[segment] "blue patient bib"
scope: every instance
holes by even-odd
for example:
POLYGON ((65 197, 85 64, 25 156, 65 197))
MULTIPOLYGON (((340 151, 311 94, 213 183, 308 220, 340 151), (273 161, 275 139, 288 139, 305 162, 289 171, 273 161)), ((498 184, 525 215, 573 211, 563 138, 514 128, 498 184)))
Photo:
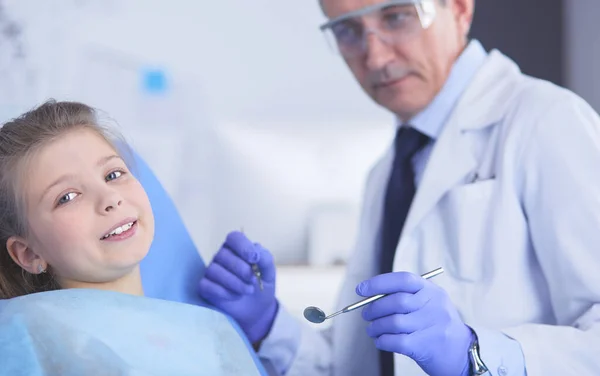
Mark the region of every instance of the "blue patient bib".
POLYGON ((64 376, 103 375, 123 375, 132 376, 153 375, 178 376, 261 375, 247 345, 226 316, 209 308, 157 299, 127 295, 108 291, 81 289, 67 289, 29 295, 0 301, 0 375, 23 376, 59 375, 64 376))

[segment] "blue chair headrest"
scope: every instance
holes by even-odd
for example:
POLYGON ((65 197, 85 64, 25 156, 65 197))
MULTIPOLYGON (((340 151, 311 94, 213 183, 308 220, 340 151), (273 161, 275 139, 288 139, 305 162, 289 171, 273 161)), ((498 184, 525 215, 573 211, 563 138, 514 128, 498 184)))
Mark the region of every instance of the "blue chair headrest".
POLYGON ((198 305, 205 305, 197 292, 197 285, 205 270, 205 265, 182 220, 172 200, 150 168, 140 156, 134 153, 134 163, 132 167, 133 172, 146 190, 151 203, 155 220, 155 236, 150 251, 140 265, 144 290, 146 295, 150 297, 198 305))

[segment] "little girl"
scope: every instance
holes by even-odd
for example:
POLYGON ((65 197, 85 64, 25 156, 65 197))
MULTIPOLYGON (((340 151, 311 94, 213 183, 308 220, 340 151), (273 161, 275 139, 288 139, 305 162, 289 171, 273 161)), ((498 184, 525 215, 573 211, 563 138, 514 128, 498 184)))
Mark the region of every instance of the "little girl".
POLYGON ((223 315, 211 309, 143 297, 139 264, 149 251, 154 233, 154 217, 146 192, 131 172, 124 158, 127 147, 117 134, 99 124, 95 110, 81 103, 50 101, 5 124, 0 131, 0 299, 5 299, 0 306, 0 349, 4 360, 0 366, 0 374, 147 374, 258 375, 257 367, 243 341, 223 315))
POLYGON ((64 288, 97 288, 138 295, 143 294, 138 264, 146 255, 152 242, 154 227, 153 215, 147 195, 141 185, 131 173, 117 148, 118 136, 98 124, 94 110, 82 104, 49 102, 4 125, 0 131, 0 243, 7 249, 0 253, 0 298, 10 298, 25 294, 64 288))

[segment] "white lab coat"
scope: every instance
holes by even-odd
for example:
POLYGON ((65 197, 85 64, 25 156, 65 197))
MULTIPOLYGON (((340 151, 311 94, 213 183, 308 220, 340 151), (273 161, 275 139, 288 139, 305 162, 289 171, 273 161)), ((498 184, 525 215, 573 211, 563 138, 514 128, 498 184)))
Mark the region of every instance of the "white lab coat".
MULTIPOLYGON (((528 376, 557 375, 600 375, 600 119, 588 104, 572 93, 549 83, 523 75, 512 61, 497 51, 492 51, 459 102, 435 144, 409 214, 396 252, 394 271, 410 271, 421 274, 442 265, 446 272, 432 280, 446 290, 467 324, 474 328, 479 336, 482 356, 492 375, 521 375, 517 360, 523 353, 528 376), (510 342, 509 337, 520 343, 508 353, 498 354, 499 344, 510 342)), ((320 334, 307 326, 302 328, 297 352, 287 375, 375 376, 379 374, 378 356, 372 340, 366 334, 366 325, 359 311, 335 317, 331 330, 320 334)), ((384 195, 394 153, 391 147, 369 174, 357 242, 339 298, 339 308, 356 301, 355 287, 358 283, 377 274, 377 248, 384 195)), ((424 375, 423 371, 409 358, 395 354, 395 374, 399 376, 424 375)))

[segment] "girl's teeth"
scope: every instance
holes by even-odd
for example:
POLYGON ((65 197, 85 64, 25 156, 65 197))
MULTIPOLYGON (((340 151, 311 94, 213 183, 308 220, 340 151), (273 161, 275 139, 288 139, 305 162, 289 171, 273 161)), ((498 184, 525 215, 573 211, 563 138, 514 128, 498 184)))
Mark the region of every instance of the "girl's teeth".
POLYGON ((130 229, 133 225, 133 223, 129 223, 117 228, 110 233, 104 236, 103 239, 105 239, 113 235, 118 235, 130 229))

